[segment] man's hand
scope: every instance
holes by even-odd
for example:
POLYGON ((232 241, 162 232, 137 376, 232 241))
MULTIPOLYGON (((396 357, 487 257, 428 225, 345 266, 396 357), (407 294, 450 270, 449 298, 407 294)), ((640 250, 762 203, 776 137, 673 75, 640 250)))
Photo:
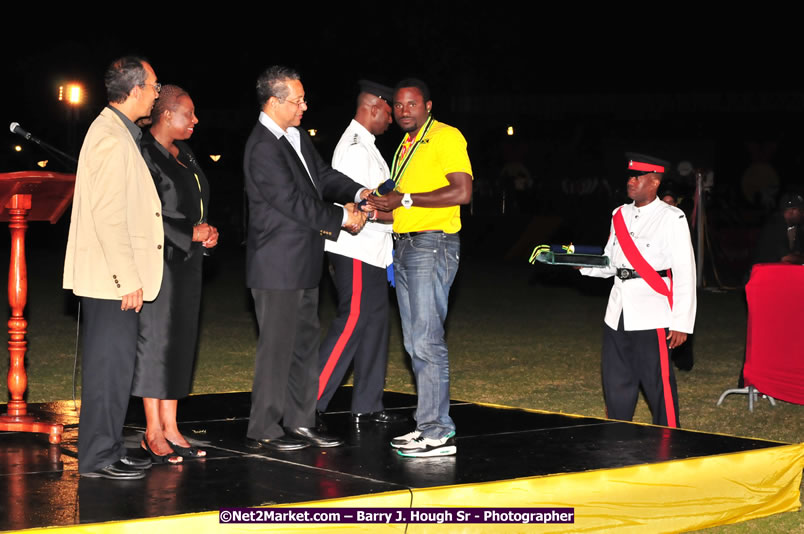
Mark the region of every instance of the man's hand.
POLYGON ((375 193, 376 189, 368 189, 366 188, 360 192, 360 196, 361 200, 357 205, 358 209, 364 212, 369 216, 371 216, 371 213, 375 211, 372 207, 368 205, 368 199, 375 193))
MULTIPOLYGON (((452 206, 468 204, 471 200, 472 192, 472 175, 461 172, 456 172, 445 175, 449 185, 428 192, 412 193, 413 206, 417 207, 432 208, 452 207, 452 206)), ((380 197, 372 196, 368 199, 368 203, 371 208, 383 211, 391 211, 402 206, 403 194, 395 190, 380 197)))
POLYGON ((143 305, 143 292, 142 287, 133 292, 123 296, 121 302, 121 310, 125 311, 133 309, 138 313, 139 313, 143 305))
POLYGON ((669 350, 676 348, 682 344, 687 340, 687 333, 670 330, 667 337, 669 350))
POLYGON ((347 219, 342 227, 351 233, 358 234, 363 227, 367 219, 367 214, 361 211, 355 203, 348 203, 343 206, 347 213, 347 219))
POLYGON ((368 205, 371 209, 375 209, 387 212, 392 211, 402 205, 403 194, 395 190, 381 196, 371 195, 368 199, 368 205))

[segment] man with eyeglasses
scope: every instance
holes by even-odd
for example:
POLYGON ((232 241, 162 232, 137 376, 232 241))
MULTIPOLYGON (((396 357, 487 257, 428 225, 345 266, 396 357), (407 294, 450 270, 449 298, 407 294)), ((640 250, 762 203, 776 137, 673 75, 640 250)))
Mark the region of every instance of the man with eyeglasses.
POLYGON ((150 114, 160 86, 150 65, 139 57, 124 57, 113 62, 104 75, 109 103, 91 125, 85 137, 79 158, 64 269, 63 287, 80 297, 83 318, 82 393, 78 443, 79 472, 82 476, 122 480, 141 479, 152 461, 127 456, 122 434, 133 379, 137 343, 139 312, 144 302, 156 298, 161 285, 164 239, 160 199, 139 147, 141 132, 134 122, 150 114))
POLYGON ((298 450, 309 446, 332 447, 342 445, 342 440, 327 435, 316 429, 315 410, 318 386, 318 353, 320 330, 318 315, 318 286, 321 277, 325 240, 336 240, 342 227, 355 233, 362 229, 367 217, 354 204, 370 192, 330 166, 319 155, 306 132, 298 128, 307 104, 299 73, 286 67, 274 66, 266 70, 257 80, 257 94, 261 110, 258 121, 247 141, 244 159, 245 184, 249 205, 246 275, 254 299, 259 333, 246 446, 280 451, 298 450), (325 200, 346 203, 340 207, 325 200))

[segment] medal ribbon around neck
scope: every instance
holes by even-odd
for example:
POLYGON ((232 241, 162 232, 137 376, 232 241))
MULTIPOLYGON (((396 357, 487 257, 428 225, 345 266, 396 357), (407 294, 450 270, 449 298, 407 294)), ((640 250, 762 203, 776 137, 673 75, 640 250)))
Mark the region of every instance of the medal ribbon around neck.
POLYGON ((399 158, 400 152, 405 143, 407 136, 405 136, 396 151, 394 155, 391 173, 392 178, 397 187, 401 178, 405 171, 407 166, 416 150, 430 129, 434 121, 432 114, 429 114, 428 118, 424 125, 419 132, 415 141, 408 151, 404 155, 402 163, 399 165, 399 158))

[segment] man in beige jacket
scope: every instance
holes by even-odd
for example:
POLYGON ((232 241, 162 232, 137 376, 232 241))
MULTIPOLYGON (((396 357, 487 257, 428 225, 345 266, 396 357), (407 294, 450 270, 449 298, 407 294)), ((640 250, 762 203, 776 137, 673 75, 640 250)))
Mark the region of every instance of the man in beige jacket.
POLYGON ((89 128, 80 152, 62 285, 81 298, 83 320, 82 393, 78 448, 79 472, 82 476, 121 479, 142 479, 151 461, 127 456, 122 434, 130 393, 135 361, 139 312, 144 300, 154 300, 161 285, 163 258, 163 230, 160 199, 139 148, 140 130, 133 122, 149 114, 160 89, 155 73, 146 61, 131 56, 113 61, 104 76, 109 102, 89 128))

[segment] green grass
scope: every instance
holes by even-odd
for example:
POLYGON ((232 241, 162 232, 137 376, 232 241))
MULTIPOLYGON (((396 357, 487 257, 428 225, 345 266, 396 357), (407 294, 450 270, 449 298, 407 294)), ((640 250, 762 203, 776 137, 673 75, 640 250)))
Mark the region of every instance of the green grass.
MULTIPOLYGON (((599 367, 602 320, 610 281, 599 280, 568 283, 563 278, 532 281, 535 271, 525 263, 465 259, 453 292, 448 327, 453 398, 600 417, 604 416, 599 367)), ((701 291, 694 343, 695 367, 690 373, 677 372, 682 426, 690 429, 791 442, 803 442, 804 407, 778 401, 776 408, 761 400, 750 415, 745 396, 730 396, 720 408, 714 404, 724 389, 735 386, 743 355, 746 323, 744 299, 740 292, 716 293, 701 291)), ((221 249, 208 265, 194 393, 251 390, 256 331, 249 295, 244 288, 242 251, 221 249)), ((28 402, 70 399, 75 331, 74 305, 60 288, 61 249, 31 253, 31 290, 25 317, 29 319, 28 402)), ((415 392, 408 361, 402 347, 398 315, 394 312, 391 319, 391 340, 386 388, 403 392, 415 392)), ((804 515, 799 511, 709 530, 717 533, 804 532, 804 515)), ((335 312, 328 287, 322 291, 321 323, 325 328, 335 312)), ((650 422, 650 414, 644 401, 640 401, 634 421, 650 422)), ((7 371, 7 361, 0 369, 7 371)))

